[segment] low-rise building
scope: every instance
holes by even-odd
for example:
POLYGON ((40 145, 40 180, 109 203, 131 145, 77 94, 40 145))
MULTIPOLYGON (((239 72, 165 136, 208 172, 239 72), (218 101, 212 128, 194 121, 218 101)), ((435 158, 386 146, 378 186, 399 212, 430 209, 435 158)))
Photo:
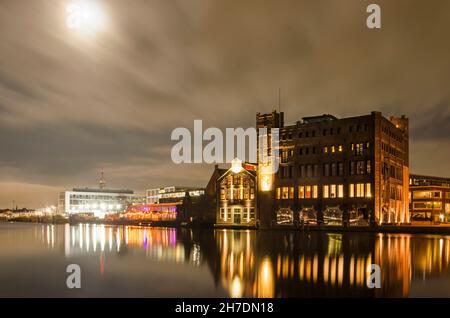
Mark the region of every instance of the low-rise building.
POLYGON ((119 213, 125 211, 128 205, 132 203, 136 198, 136 196, 132 190, 101 189, 99 188, 75 188, 71 191, 65 191, 60 193, 58 203, 58 210, 60 213, 71 214, 91 214, 97 217, 102 217, 108 213, 119 213))
POLYGON ((413 221, 449 222, 450 222, 450 178, 420 175, 410 175, 410 193, 409 197, 410 207, 410 211, 413 221))
POLYGON ((187 193, 188 193, 190 197, 198 197, 203 196, 205 192, 204 188, 192 187, 168 186, 169 187, 164 187, 149 189, 146 190, 146 204, 171 203, 180 201, 185 198, 187 193))
POLYGON ((87 187, 83 188, 75 188, 71 191, 64 191, 59 194, 58 203, 58 212, 61 214, 75 215, 80 214, 92 215, 100 218, 104 218, 106 214, 114 214, 124 212, 130 205, 145 204, 145 197, 134 194, 134 191, 127 189, 110 189, 106 188, 106 181, 102 170, 98 188, 91 188, 87 187))

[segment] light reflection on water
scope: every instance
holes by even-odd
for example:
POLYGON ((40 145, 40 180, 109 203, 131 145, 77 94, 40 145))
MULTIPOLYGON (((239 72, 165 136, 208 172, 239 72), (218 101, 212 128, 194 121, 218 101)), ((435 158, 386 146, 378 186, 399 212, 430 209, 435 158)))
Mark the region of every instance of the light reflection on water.
POLYGON ((162 296, 170 297, 189 296, 218 297, 224 296, 241 297, 407 297, 421 296, 450 297, 450 236, 429 235, 352 233, 335 233, 313 232, 309 233, 238 230, 210 230, 196 231, 188 229, 154 228, 130 226, 113 226, 89 224, 68 225, 9 224, 0 223, 0 247, 3 252, 0 257, 0 296, 38 296, 45 289, 44 296, 72 296, 62 283, 53 280, 65 280, 64 265, 79 262, 89 279, 84 288, 77 296, 141 296, 145 297, 162 296), (40 259, 44 264, 39 276, 48 276, 51 283, 26 276, 22 282, 18 271, 30 272, 33 268, 29 262, 20 262, 25 257, 32 260, 40 259), (369 289, 366 285, 369 266, 374 263, 380 265, 382 272, 381 289, 369 289), (126 285, 127 289, 118 288, 111 290, 110 284, 117 286, 126 285))

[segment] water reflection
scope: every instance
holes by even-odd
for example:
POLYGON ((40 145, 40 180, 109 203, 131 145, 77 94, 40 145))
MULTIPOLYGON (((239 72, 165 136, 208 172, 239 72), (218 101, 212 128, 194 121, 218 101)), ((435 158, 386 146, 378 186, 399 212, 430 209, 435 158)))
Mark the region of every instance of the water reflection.
MULTIPOLYGON (((381 234, 366 233, 280 232, 240 230, 210 230, 196 231, 188 229, 150 228, 131 226, 114 226, 81 224, 76 226, 62 225, 27 225, 12 228, 7 225, 0 225, 0 247, 15 246, 19 251, 24 243, 34 245, 33 251, 38 251, 36 244, 50 252, 56 252, 66 259, 81 257, 96 259, 97 271, 104 277, 108 277, 108 264, 114 260, 114 255, 133 260, 133 264, 141 264, 147 260, 155 264, 150 274, 145 266, 142 275, 172 274, 167 272, 167 264, 180 264, 189 273, 200 272, 202 279, 212 279, 211 296, 217 295, 219 290, 224 290, 229 297, 374 297, 450 296, 450 236, 431 235, 381 234), (381 265, 382 281, 380 289, 369 289, 366 285, 370 267, 373 263, 381 265), (436 279, 441 284, 436 286, 436 279)), ((185 282, 181 281, 179 285, 174 284, 169 287, 169 296, 179 296, 185 282)), ((121 273, 121 283, 127 284, 127 269, 121 265, 114 270, 121 273)), ((144 290, 154 286, 143 286, 144 290)), ((18 253, 12 249, 9 253, 18 253)))
MULTIPOLYGON (((148 228, 133 226, 118 227, 92 224, 80 224, 77 226, 64 225, 64 249, 66 257, 85 254, 93 254, 105 252, 112 253, 125 253, 131 249, 140 249, 144 251, 146 256, 155 260, 179 263, 185 262, 188 259, 192 258, 192 263, 199 265, 199 249, 194 247, 195 254, 186 258, 184 244, 177 240, 177 230, 173 228, 148 228)), ((52 225, 47 225, 44 230, 46 235, 55 229, 52 225)))
POLYGON ((373 245, 366 239, 367 233, 352 238, 341 234, 321 234, 315 233, 310 235, 295 233, 280 234, 249 231, 224 231, 215 232, 215 238, 220 256, 219 267, 215 269, 215 274, 220 276, 220 282, 227 287, 231 296, 236 297, 246 296, 267 297, 302 297, 325 296, 371 296, 373 291, 366 289, 367 269, 372 263, 373 253, 373 245))

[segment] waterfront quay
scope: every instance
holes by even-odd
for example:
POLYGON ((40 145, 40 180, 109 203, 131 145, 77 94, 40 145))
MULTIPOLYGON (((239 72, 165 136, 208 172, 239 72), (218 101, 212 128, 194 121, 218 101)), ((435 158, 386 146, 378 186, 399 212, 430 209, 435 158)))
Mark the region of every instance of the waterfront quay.
POLYGON ((352 233, 387 233, 420 234, 450 234, 450 224, 426 224, 423 222, 416 222, 406 225, 383 225, 374 227, 362 226, 354 226, 348 227, 333 225, 321 225, 285 226, 275 225, 269 229, 263 229, 256 227, 246 227, 235 225, 226 225, 196 224, 187 222, 171 221, 147 221, 128 219, 110 220, 91 218, 71 218, 59 217, 55 218, 49 217, 19 217, 10 219, 0 218, 0 223, 12 223, 60 224, 81 225, 89 224, 96 225, 121 226, 135 226, 153 228, 180 228, 203 229, 232 230, 244 230, 267 231, 306 232, 352 233))

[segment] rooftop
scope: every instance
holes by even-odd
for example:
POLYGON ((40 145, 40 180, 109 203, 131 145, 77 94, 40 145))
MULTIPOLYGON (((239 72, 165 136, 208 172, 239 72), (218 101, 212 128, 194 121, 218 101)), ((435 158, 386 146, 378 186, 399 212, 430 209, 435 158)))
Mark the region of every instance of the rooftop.
POLYGON ((85 192, 104 193, 111 193, 118 194, 116 193, 127 194, 134 194, 134 192, 133 190, 125 189, 108 189, 94 188, 90 188, 86 187, 84 188, 73 188, 73 191, 78 192, 85 192))
POLYGON ((338 118, 333 115, 329 114, 325 114, 321 115, 315 116, 302 117, 303 123, 308 123, 306 124, 313 123, 327 122, 330 121, 337 120, 338 118))

